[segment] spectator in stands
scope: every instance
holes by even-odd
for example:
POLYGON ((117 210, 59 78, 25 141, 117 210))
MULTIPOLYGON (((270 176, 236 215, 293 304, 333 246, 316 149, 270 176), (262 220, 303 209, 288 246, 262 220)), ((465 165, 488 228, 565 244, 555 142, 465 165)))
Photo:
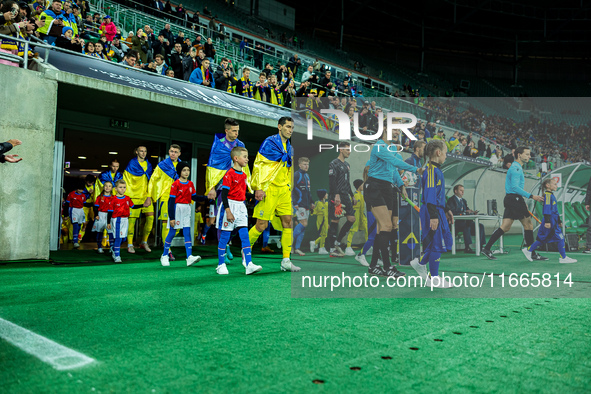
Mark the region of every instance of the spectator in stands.
POLYGON ((153 7, 157 10, 161 12, 165 12, 164 11, 165 6, 162 0, 156 0, 153 7))
POLYGON ((166 76, 173 78, 174 78, 174 70, 173 72, 172 68, 168 68, 166 72, 166 76))
POLYGON ((209 23, 208 36, 208 38, 215 38, 218 28, 216 21, 216 17, 212 17, 209 23))
POLYGON ((224 46, 227 47, 227 45, 229 42, 229 36, 223 23, 220 23, 218 27, 219 37, 224 43, 224 46))
POLYGON ((159 35, 162 35, 166 41, 167 39, 171 46, 175 41, 174 36, 171 30, 171 27, 169 23, 166 23, 164 27, 159 33, 159 35))
POLYGON ((486 153, 486 144, 483 136, 482 135, 478 141, 478 156, 484 156, 486 153))
POLYGON ((102 41, 98 40, 95 44, 95 52, 98 58, 100 58, 106 60, 111 61, 111 59, 108 55, 106 51, 105 47, 102 41))
POLYGON ((201 67, 194 70, 189 79, 189 82, 213 88, 215 88, 215 81, 213 77, 213 74, 210 69, 210 63, 208 59, 204 59, 202 63, 201 67))
POLYGON ((62 4, 61 0, 52 0, 49 8, 42 12, 40 16, 40 20, 45 20, 45 24, 36 30, 40 34, 40 38, 52 45, 56 41, 57 37, 61 36, 64 25, 64 20, 66 16, 62 9, 62 4))
POLYGON ((500 150, 496 150, 495 154, 493 156, 492 154, 491 160, 490 160, 493 165, 493 166, 497 167, 498 165, 502 163, 502 153, 500 150))
POLYGON ((210 61, 210 63, 213 63, 214 61, 216 51, 213 44, 212 38, 208 38, 207 41, 204 46, 204 51, 205 55, 210 61))
POLYGON ((98 56, 95 52, 95 46, 93 42, 92 41, 88 41, 85 43, 84 50, 84 54, 87 55, 94 57, 98 57, 98 56))
POLYGON ((183 22, 183 24, 186 20, 186 11, 181 2, 176 8, 176 13, 178 18, 180 18, 183 22))
MULTIPOLYGON (((205 60, 206 59, 204 50, 203 49, 199 49, 201 50, 198 50, 198 55, 196 59, 197 63, 198 63, 198 67, 201 67, 203 60, 205 60)), ((210 63, 211 65, 211 62, 210 63)))
POLYGON ((265 68, 260 72, 264 73, 267 79, 272 75, 273 75, 273 67, 270 63, 266 63, 265 68))
POLYGON ((271 94, 269 84, 265 73, 259 73, 259 81, 255 83, 253 90, 255 100, 257 100, 271 103, 271 94))
POLYGON ((194 70, 200 67, 201 65, 197 57, 197 51, 195 47, 191 47, 188 55, 184 57, 182 61, 183 77, 184 81, 189 81, 190 77, 194 70))
MULTIPOLYGON (((331 71, 327 70, 324 75, 325 76, 320 79, 319 85, 320 85, 319 91, 319 95, 322 96, 326 96, 329 91, 334 87, 334 85, 331 79, 331 71)), ((368 103, 368 109, 369 107, 369 101, 368 103)))
POLYGON ((301 64, 301 59, 299 59, 297 54, 294 54, 290 59, 287 65, 287 68, 292 72, 294 76, 297 75, 297 70, 298 68, 301 64))
POLYGON ((204 6, 203 13, 203 15, 210 17, 212 16, 210 15, 212 15, 210 11, 209 11, 207 6, 204 6))
POLYGON ((62 36, 58 37, 55 44, 58 47, 76 52, 82 53, 83 47, 82 43, 80 41, 77 37, 73 37, 73 29, 67 26, 62 28, 62 36))
POLYGON ((118 63, 122 61, 125 54, 129 49, 126 45, 121 42, 119 37, 115 36, 110 48, 113 52, 114 56, 118 63))
POLYGON ((283 106, 289 108, 295 109, 296 103, 296 99, 297 93, 295 89, 295 83, 293 79, 290 79, 288 84, 287 86, 283 91, 283 106))
POLYGON ((140 68, 140 66, 136 64, 138 57, 138 52, 132 49, 128 51, 127 51, 121 63, 127 66, 131 67, 140 68))
POLYGON ((117 32, 116 26, 115 25, 112 21, 110 16, 106 15, 103 19, 104 20, 102 24, 100 26, 100 31, 102 31, 102 36, 105 36, 109 44, 112 42, 117 32))
POLYGON ((242 71, 242 77, 238 81, 236 88, 236 93, 245 97, 253 98, 253 85, 249 78, 250 74, 250 70, 247 66, 242 71))
POLYGON ((261 43, 257 43, 253 52, 253 55, 254 67, 258 69, 262 69, 263 61, 263 55, 262 48, 260 44, 261 43))
POLYGON ((492 155, 492 151, 489 143, 487 146, 486 153, 486 157, 490 159, 492 155))
POLYGON ((147 54, 149 51, 147 40, 147 36, 141 28, 137 30, 136 35, 132 37, 132 50, 137 51, 142 64, 147 63, 147 54))
POLYGON ((171 43, 167 40, 165 39, 164 35, 160 34, 158 37, 157 41, 155 41, 152 45, 152 50, 154 57, 158 54, 165 56, 165 59, 169 57, 172 47, 171 48, 171 43))
POLYGON ((348 83, 352 83, 352 73, 350 72, 348 72, 346 77, 343 80, 343 82, 348 81, 348 83))
POLYGON ((215 88, 221 90, 228 92, 233 92, 233 87, 239 82, 235 75, 229 63, 229 59, 225 58, 222 58, 214 74, 215 88))
POLYGON ((167 0, 164 7, 164 11, 166 14, 173 15, 173 11, 172 6, 170 0, 167 0))
POLYGON ((301 79, 301 82, 308 81, 312 76, 314 74, 313 67, 311 64, 309 67, 308 65, 307 71, 304 72, 301 79))
POLYGON ((196 35, 196 37, 194 41, 192 42, 192 46, 196 48, 198 54, 199 50, 204 49, 204 46, 202 42, 202 38, 201 35, 196 35))
POLYGON ((240 50, 240 54, 241 60, 245 60, 246 52, 247 51, 248 39, 243 37, 242 42, 241 40, 239 48, 240 50))
POLYGON ((158 74, 162 75, 166 75, 166 71, 167 71, 169 67, 165 62, 165 58, 162 54, 157 54, 155 57, 155 69, 158 74))
MULTIPOLYGON (((474 141, 470 141, 465 148, 463 152, 463 156, 470 157, 474 157, 473 155, 474 141)), ((477 149, 476 152, 477 154, 477 149)))
POLYGON ((169 63, 175 73, 175 78, 179 79, 183 79, 183 68, 182 64, 183 58, 182 46, 180 43, 176 43, 173 49, 169 58, 169 63))
POLYGON ((299 88, 296 92, 296 97, 308 97, 309 93, 310 82, 308 81, 306 81, 301 83, 299 88))

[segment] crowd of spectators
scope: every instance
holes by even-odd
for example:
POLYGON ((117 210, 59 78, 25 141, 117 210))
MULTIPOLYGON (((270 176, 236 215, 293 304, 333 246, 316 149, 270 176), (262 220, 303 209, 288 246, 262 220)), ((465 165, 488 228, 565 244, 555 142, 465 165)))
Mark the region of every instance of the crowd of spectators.
MULTIPOLYGON (((186 37, 183 31, 173 32, 168 22, 158 34, 148 25, 126 34, 114 24, 110 16, 91 12, 87 0, 49 1, 45 10, 39 2, 29 4, 23 1, 4 0, 0 6, 0 16, 4 21, 0 26, 0 33, 19 38, 34 36, 53 45, 90 56, 120 63, 132 67, 282 106, 293 108, 298 97, 307 98, 306 107, 316 110, 329 107, 343 110, 351 119, 358 112, 359 127, 366 133, 376 129, 378 116, 382 109, 373 102, 366 101, 361 88, 350 72, 341 80, 335 79, 331 68, 317 59, 309 64, 305 63, 294 53, 286 63, 264 63, 263 54, 272 49, 258 44, 254 47, 245 37, 240 43, 240 60, 251 57, 259 75, 251 79, 251 69, 247 67, 236 68, 232 58, 222 58, 215 64, 216 46, 225 37, 207 6, 203 10, 203 15, 210 17, 212 22, 208 27, 201 23, 199 11, 190 15, 181 3, 174 9, 169 2, 158 1, 138 2, 120 0, 124 5, 147 8, 150 13, 161 13, 164 18, 177 17, 188 23, 195 32, 194 37, 186 37), (301 77, 295 78, 299 70, 301 77)), ((455 99, 437 99, 421 96, 420 91, 409 84, 405 84, 393 97, 409 100, 427 111, 429 120, 416 126, 415 132, 422 133, 424 139, 437 138, 446 140, 451 151, 467 156, 488 158, 496 164, 505 155, 503 148, 508 151, 519 145, 530 145, 535 163, 551 163, 555 166, 563 162, 588 159, 591 140, 589 126, 570 126, 566 123, 556 124, 531 117, 528 121, 518 122, 506 116, 486 114, 475 106, 462 108, 455 99), (445 135, 436 122, 466 131, 466 135, 445 135)), ((0 48, 22 56, 23 44, 4 39, 0 48)))

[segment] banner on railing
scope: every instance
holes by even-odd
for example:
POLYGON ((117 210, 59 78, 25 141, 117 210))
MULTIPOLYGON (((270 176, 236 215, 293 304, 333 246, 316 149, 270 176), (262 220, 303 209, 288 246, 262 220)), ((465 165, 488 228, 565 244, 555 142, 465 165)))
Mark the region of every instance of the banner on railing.
POLYGON ((174 97, 180 98, 207 105, 235 111, 259 117, 277 119, 283 116, 291 116, 290 109, 271 105, 255 100, 198 85, 184 81, 146 72, 142 72, 130 67, 123 67, 114 63, 99 60, 95 58, 64 53, 57 51, 51 51, 48 61, 51 65, 63 71, 125 86, 163 94, 174 97))

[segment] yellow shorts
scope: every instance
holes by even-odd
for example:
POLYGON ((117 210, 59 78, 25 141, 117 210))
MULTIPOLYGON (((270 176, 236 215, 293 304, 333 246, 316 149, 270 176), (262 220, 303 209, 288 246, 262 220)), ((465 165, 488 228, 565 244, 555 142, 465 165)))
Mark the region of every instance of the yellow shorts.
POLYGON ((166 200, 162 199, 161 198, 158 202, 159 206, 159 220, 168 220, 168 203, 169 199, 167 198, 166 200))
MULTIPOLYGON (((150 213, 154 214, 154 207, 151 203, 148 207, 144 207, 140 209, 131 209, 130 212, 130 218, 138 218, 140 217, 140 213, 145 213, 143 214, 150 213)), ((145 199, 132 199, 134 205, 142 205, 145 201, 145 199)))
POLYGON ((262 220, 271 220, 275 215, 279 216, 292 215, 293 210, 291 196, 291 191, 289 186, 278 187, 273 185, 272 184, 266 192, 266 196, 263 200, 258 202, 254 209, 253 217, 262 220))
POLYGON ((93 209, 93 207, 88 207, 84 206, 83 209, 85 216, 87 222, 91 220, 94 220, 93 209))

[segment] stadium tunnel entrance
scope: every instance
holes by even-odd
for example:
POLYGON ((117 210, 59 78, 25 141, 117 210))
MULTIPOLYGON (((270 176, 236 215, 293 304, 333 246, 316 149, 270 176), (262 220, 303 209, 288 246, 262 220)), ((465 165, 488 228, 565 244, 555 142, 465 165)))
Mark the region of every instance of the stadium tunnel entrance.
MULTIPOLYGON (((59 83, 58 88, 58 104, 54 153, 50 246, 50 250, 72 249, 71 231, 62 219, 62 201, 75 187, 77 181, 85 179, 87 175, 97 176, 107 170, 112 159, 118 159, 120 173, 124 171, 138 146, 146 146, 148 151, 147 160, 155 167, 162 160, 168 157, 168 149, 171 144, 181 145, 180 160, 187 161, 191 168, 191 179, 200 195, 205 194, 205 173, 214 134, 224 132, 224 121, 231 113, 208 113, 167 105, 103 91, 93 90, 82 86, 59 83)), ((246 120, 240 119, 240 138, 249 150, 250 163, 253 163, 261 141, 277 131, 250 115, 246 120)), ((91 231, 94 217, 89 215, 81 245, 82 249, 97 249, 96 234, 91 231)), ((161 244, 161 226, 155 219, 153 229, 148 240, 149 246, 161 244)), ((134 244, 140 231, 135 230, 134 244)), ((137 227, 141 226, 141 218, 135 222, 137 227)), ((195 238, 195 229, 192 225, 192 237, 195 238)), ((182 233, 176 236, 182 238, 182 233)))

